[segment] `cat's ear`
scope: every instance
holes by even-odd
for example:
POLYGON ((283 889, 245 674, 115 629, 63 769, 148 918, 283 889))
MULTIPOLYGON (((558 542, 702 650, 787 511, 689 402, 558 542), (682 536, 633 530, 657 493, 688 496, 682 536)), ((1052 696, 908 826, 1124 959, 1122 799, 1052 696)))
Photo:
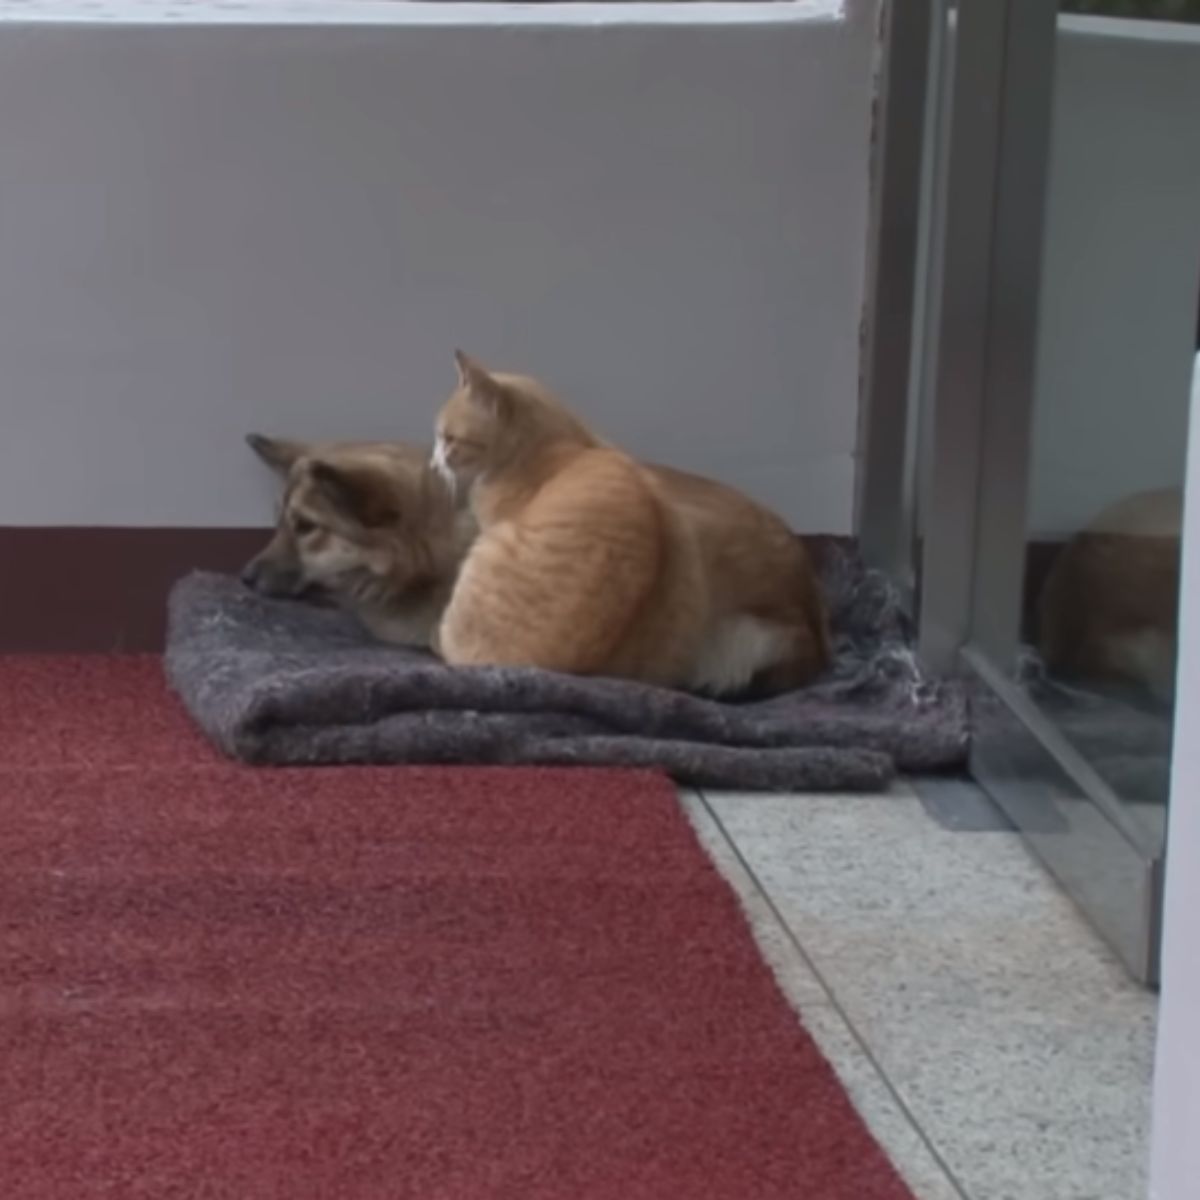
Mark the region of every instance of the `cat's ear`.
POLYGON ((394 498, 381 475, 373 470, 340 467, 318 460, 311 465, 310 478, 330 505, 345 516, 366 527, 375 527, 389 523, 398 519, 394 498))
POLYGON ((309 448, 305 443, 269 437, 258 433, 251 433, 246 436, 246 442, 261 460, 280 474, 286 474, 296 462, 308 452, 309 448))
POLYGON ((486 408, 497 415, 504 415, 508 410, 510 399, 509 394, 501 382, 497 379, 478 362, 460 350, 455 350, 454 355, 457 368, 459 385, 474 402, 486 408))

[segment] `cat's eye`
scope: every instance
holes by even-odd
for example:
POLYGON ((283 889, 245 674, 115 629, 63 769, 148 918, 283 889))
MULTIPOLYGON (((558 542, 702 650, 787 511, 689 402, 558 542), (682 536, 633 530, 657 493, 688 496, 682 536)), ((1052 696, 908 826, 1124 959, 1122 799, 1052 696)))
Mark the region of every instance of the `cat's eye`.
POLYGON ((292 521, 292 528, 295 535, 300 536, 304 536, 312 532, 316 529, 315 523, 307 518, 300 516, 295 516, 292 521))

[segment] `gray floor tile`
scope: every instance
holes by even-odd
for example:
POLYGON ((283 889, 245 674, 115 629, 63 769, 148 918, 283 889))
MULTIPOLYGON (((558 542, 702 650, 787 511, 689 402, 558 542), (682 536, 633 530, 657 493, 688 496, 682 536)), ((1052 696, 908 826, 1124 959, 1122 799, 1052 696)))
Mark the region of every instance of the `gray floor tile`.
POLYGON ((919 1200, 963 1200, 962 1192, 956 1188, 842 1016, 796 946, 791 935, 742 862, 701 798, 685 791, 680 799, 705 849, 738 896, 760 950, 796 1013, 833 1067, 860 1114, 919 1200))
POLYGON ((967 780, 950 777, 923 777, 912 780, 913 790, 928 815, 944 828, 958 832, 1013 832, 1014 826, 1001 809, 989 799, 985 793, 967 780))
POLYGON ((699 839, 716 866, 735 891, 763 956, 796 1009, 802 1011, 810 1004, 828 1004, 828 995, 799 952, 787 928, 783 925, 758 886, 754 883, 702 800, 693 793, 680 797, 699 839))
POLYGON ((707 797, 714 811, 858 1034, 924 1132, 974 1200, 1142 1200, 1156 1002, 1128 979, 1065 897, 1012 834, 965 835, 942 826, 903 788, 886 797, 786 797, 716 794, 707 797))

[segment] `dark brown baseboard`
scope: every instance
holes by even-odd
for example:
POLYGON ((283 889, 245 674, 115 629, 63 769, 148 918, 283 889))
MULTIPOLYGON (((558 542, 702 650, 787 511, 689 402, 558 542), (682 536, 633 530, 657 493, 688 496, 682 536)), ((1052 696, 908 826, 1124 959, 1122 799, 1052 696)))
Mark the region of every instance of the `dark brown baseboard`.
MULTIPOLYGON (((0 653, 159 652, 165 636, 167 594, 174 581, 193 569, 235 572, 267 543, 269 529, 81 527, 0 527, 0 653)), ((1033 595, 1058 545, 1034 543, 1030 548, 1027 585, 1033 595)), ((826 545, 851 543, 853 539, 829 535, 805 535, 818 563, 826 545)))
POLYGON ((88 653, 161 651, 165 633, 167 592, 178 578, 193 569, 236 571, 265 544, 270 531, 263 529, 192 528, 0 527, 0 652, 88 653))

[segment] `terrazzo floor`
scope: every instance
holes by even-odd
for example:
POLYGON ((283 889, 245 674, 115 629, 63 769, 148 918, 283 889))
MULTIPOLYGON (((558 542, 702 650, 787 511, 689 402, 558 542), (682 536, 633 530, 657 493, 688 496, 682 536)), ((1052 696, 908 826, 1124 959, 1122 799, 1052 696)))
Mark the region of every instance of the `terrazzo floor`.
POLYGON ((780 796, 687 792, 682 801, 711 856, 737 891, 765 956, 877 1136, 921 1200, 1144 1200, 1156 999, 1132 982, 1055 884, 980 794, 964 787, 954 797, 901 785, 886 797, 780 796))

